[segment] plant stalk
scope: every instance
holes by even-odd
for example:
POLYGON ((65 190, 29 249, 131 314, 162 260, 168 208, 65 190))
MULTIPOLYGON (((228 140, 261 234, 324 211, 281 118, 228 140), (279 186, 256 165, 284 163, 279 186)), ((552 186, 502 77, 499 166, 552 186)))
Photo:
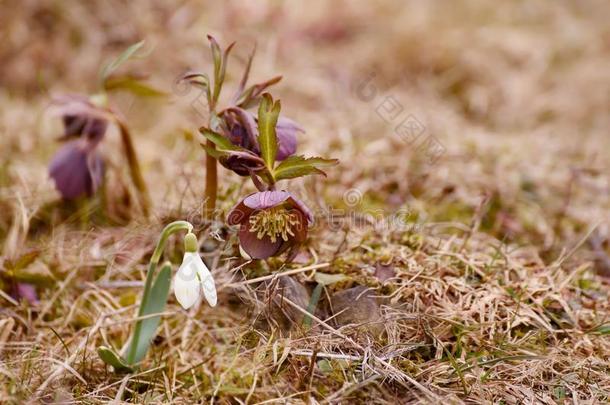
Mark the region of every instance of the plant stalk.
POLYGON ((149 216, 150 210, 151 202, 147 187, 141 172, 137 156, 130 133, 126 125, 121 120, 117 120, 120 132, 124 152, 128 162, 129 170, 132 181, 138 192, 138 199, 143 212, 145 216, 149 216))
MULTIPOLYGON (((205 198, 205 202, 203 215, 205 219, 211 219, 215 210, 218 191, 217 166, 217 160, 207 153, 206 160, 206 175, 205 198)), ((207 140, 206 145, 211 148, 215 148, 215 145, 209 140, 207 140)))

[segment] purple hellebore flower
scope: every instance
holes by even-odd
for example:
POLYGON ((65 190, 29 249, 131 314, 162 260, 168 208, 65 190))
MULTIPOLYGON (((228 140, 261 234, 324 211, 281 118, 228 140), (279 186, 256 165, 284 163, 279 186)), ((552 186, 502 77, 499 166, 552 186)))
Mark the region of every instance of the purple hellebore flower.
POLYGON ((101 137, 105 134, 108 122, 106 120, 99 118, 87 116, 86 114, 64 114, 62 118, 64 125, 64 138, 79 137, 83 135, 94 138, 101 137))
POLYGON ((54 180, 56 188, 61 194, 63 198, 68 200, 77 198, 83 195, 89 196, 93 195, 103 180, 104 167, 102 158, 96 150, 96 147, 99 141, 88 139, 75 139, 65 143, 54 156, 49 166, 49 175, 54 180))
POLYGON ((298 132, 304 132, 303 128, 293 120, 283 117, 279 117, 276 126, 276 133, 278 141, 278 150, 276 160, 281 161, 296 153, 297 145, 297 139, 296 137, 298 132))
POLYGON ((102 182, 104 169, 102 157, 95 149, 104 137, 111 114, 108 110, 95 104, 91 98, 79 95, 64 95, 53 100, 54 104, 58 106, 64 125, 64 135, 61 139, 68 140, 55 154, 49 166, 49 175, 54 181, 57 189, 65 200, 75 199, 83 195, 92 196, 102 182))
POLYGON ((76 137, 86 136, 90 138, 101 139, 105 134, 110 116, 107 110, 93 103, 91 98, 81 95, 64 95, 53 98, 53 104, 58 107, 64 126, 64 139, 76 137))
POLYGON ((295 244, 304 242, 307 237, 308 227, 313 221, 313 217, 309 209, 299 200, 286 191, 264 191, 254 193, 246 197, 235 206, 230 212, 227 219, 228 225, 240 225, 239 235, 240 245, 247 254, 256 259, 265 259, 272 256, 276 256, 295 244))
MULTIPOLYGON (((238 107, 234 107, 226 110, 222 115, 224 123, 222 127, 223 133, 233 144, 241 147, 251 152, 254 156, 260 157, 260 149, 258 143, 258 138, 257 117, 252 113, 238 107)), ((276 126, 276 134, 278 142, 278 148, 276 160, 281 161, 296 153, 297 145, 297 132, 305 132, 296 122, 288 118, 283 117, 279 117, 276 126)), ((250 175, 249 167, 254 171, 259 170, 264 166, 264 162, 248 157, 246 162, 244 162, 245 156, 240 156, 239 165, 234 164, 234 162, 220 159, 220 162, 223 166, 241 175, 250 175)))
POLYGON ((255 120, 255 116, 252 113, 237 107, 226 109, 222 116, 224 118, 223 133, 233 144, 258 154, 260 154, 259 146, 257 141, 258 135, 258 131, 257 124, 255 120))
POLYGON ((261 170, 265 167, 265 164, 261 157, 247 150, 245 151, 232 151, 226 156, 219 157, 218 161, 226 168, 227 168, 242 176, 249 176, 253 172, 261 170))

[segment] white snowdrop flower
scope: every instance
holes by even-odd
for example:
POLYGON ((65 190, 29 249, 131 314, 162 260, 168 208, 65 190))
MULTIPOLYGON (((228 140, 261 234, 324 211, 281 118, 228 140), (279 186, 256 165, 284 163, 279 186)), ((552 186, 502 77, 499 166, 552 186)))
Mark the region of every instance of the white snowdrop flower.
POLYGON ((197 240, 194 234, 190 233, 185 236, 185 252, 183 261, 174 279, 174 293, 178 301, 183 308, 187 309, 194 305, 200 298, 202 291, 210 306, 214 307, 217 302, 217 295, 214 280, 211 273, 197 252, 197 240))

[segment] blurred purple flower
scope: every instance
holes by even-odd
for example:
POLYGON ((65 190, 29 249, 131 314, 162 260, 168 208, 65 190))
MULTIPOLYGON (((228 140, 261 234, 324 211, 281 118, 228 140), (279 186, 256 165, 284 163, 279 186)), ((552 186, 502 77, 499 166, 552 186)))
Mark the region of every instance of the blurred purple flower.
POLYGON ((54 98, 53 104, 57 106, 64 125, 64 135, 61 139, 68 140, 55 154, 49 166, 49 175, 54 181, 57 189, 64 199, 75 199, 83 195, 92 196, 103 180, 104 166, 102 157, 96 150, 98 145, 104 137, 109 121, 112 116, 111 112, 105 108, 98 106, 87 97, 79 95, 65 95, 54 98))
POLYGON ((31 284, 25 283, 17 283, 15 287, 14 298, 20 299, 22 298, 28 301, 31 305, 35 305, 39 303, 38 295, 37 295, 35 286, 31 284))
POLYGON ((61 115, 64 126, 64 134, 63 139, 85 136, 92 139, 102 139, 106 131, 111 114, 109 110, 94 104, 88 96, 70 94, 55 97, 52 102, 58 109, 58 113, 61 115))
POLYGON ((98 142, 88 139, 75 139, 64 144, 54 156, 49 166, 49 175, 54 180, 56 188, 61 194, 64 199, 75 199, 83 195, 92 196, 100 185, 103 179, 104 166, 102 158, 96 150, 98 142))
POLYGON ((108 122, 103 119, 88 116, 84 114, 66 114, 62 116, 62 118, 64 125, 64 138, 79 137, 83 135, 94 138, 103 137, 106 131, 108 122))
POLYGON ((288 248, 306 240, 309 225, 314 221, 310 210, 299 200, 286 191, 264 191, 251 194, 238 203, 229 213, 227 221, 229 225, 240 225, 239 235, 240 245, 249 256, 256 259, 263 259, 280 254, 288 248))

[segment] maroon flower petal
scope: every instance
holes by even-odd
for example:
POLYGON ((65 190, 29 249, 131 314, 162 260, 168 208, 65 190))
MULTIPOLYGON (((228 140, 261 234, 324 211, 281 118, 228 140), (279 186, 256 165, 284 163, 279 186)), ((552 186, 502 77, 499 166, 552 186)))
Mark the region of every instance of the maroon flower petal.
POLYGON ((223 115, 230 129, 228 136, 232 143, 247 149, 258 154, 259 153, 258 136, 258 130, 254 115, 246 110, 236 107, 227 109, 227 114, 223 115))
POLYGON ((263 259, 280 254, 297 243, 302 243, 307 239, 308 229, 313 217, 309 209, 300 201, 287 192, 274 190, 254 193, 241 200, 230 212, 227 222, 231 225, 241 224, 239 235, 240 245, 252 258, 263 259), (252 214, 277 206, 281 206, 296 216, 297 221, 290 230, 293 234, 285 242, 279 235, 274 243, 268 235, 264 235, 261 239, 257 238, 257 233, 249 230, 249 220, 252 214))
POLYGON ((305 131, 296 122, 288 118, 283 117, 279 117, 276 127, 276 133, 278 141, 278 149, 276 157, 277 161, 281 161, 297 152, 297 133, 305 131))
POLYGON ((308 219, 305 214, 301 211, 297 209, 293 209, 292 211, 297 217, 297 222, 291 229, 294 234, 294 240, 298 242, 303 242, 307 239, 308 227, 308 219))
POLYGON ((223 167, 233 171, 239 175, 244 176, 248 176, 252 172, 256 172, 262 170, 265 166, 264 162, 261 158, 249 151, 228 151, 225 156, 219 157, 219 161, 223 167))
POLYGON ((250 232, 248 228, 248 224, 244 224, 240 227, 239 236, 240 245, 249 256, 255 259, 266 259, 279 253, 285 242, 279 237, 274 243, 266 234, 262 239, 258 239, 256 232, 250 232))
POLYGON ((275 190, 273 191, 266 191, 254 193, 244 198, 243 203, 248 207, 257 210, 265 209, 277 206, 292 197, 289 192, 283 191, 279 191, 275 190))
POLYGON ((241 224, 248 220, 251 214, 255 211, 273 207, 282 203, 291 197, 289 193, 285 191, 266 191, 262 192, 257 192, 249 195, 243 199, 231 209, 227 218, 227 223, 230 225, 236 225, 241 224))
POLYGON ((313 215, 311 211, 302 201, 295 197, 291 195, 290 197, 290 201, 293 205, 296 208, 303 213, 303 215, 307 218, 307 222, 310 226, 313 222, 313 215))
POLYGON ((234 206, 229 212, 227 219, 227 223, 230 225, 238 225, 248 221, 249 217, 253 212, 255 210, 245 205, 244 200, 242 200, 234 206))

